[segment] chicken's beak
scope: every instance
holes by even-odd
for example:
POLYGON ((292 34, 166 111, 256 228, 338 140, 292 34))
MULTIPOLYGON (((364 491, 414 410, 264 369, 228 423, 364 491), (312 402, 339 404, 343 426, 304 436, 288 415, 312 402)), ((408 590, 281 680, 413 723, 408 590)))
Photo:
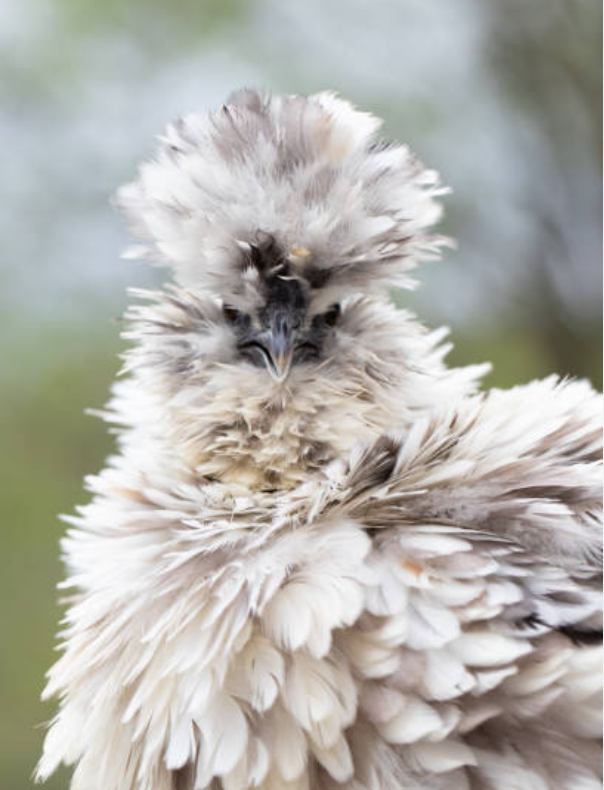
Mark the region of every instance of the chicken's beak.
POLYGON ((276 381, 281 382, 285 380, 290 372, 295 346, 295 331, 290 328, 286 323, 276 322, 273 326, 266 343, 268 354, 266 361, 269 372, 276 381))

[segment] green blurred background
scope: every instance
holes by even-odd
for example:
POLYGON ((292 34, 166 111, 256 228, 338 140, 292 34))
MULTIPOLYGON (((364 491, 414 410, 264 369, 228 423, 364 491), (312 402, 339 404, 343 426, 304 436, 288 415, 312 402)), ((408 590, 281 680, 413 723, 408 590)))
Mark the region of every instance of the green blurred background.
MULTIPOLYGON (((422 291, 399 300, 419 311, 428 323, 453 325, 454 363, 490 360, 496 365, 486 384, 504 387, 555 371, 601 381, 601 83, 601 2, 593 0, 307 0, 299 3, 276 0, 192 0, 170 3, 153 0, 6 0, 0 4, 0 158, 2 162, 0 229, 2 256, 0 264, 2 493, 3 550, 0 583, 2 610, 0 741, 0 790, 28 789, 51 706, 38 702, 45 671, 51 662, 58 610, 55 586, 61 575, 57 544, 63 528, 55 515, 84 500, 82 475, 98 470, 111 445, 101 423, 82 414, 85 407, 101 407, 118 366, 118 317, 125 306, 125 286, 161 282, 161 273, 118 261, 126 236, 106 201, 117 186, 133 175, 137 162, 152 151, 152 138, 168 120, 193 109, 217 105, 235 87, 252 84, 292 93, 330 88, 386 118, 385 135, 404 140, 454 188, 443 229, 460 240, 458 250, 424 269, 422 291)), ((67 788, 66 770, 47 783, 50 788, 67 788)))

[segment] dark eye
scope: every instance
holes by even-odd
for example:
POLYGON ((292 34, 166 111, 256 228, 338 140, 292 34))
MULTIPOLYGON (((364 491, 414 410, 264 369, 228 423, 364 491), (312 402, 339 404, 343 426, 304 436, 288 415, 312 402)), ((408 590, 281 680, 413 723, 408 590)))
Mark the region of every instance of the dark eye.
POLYGON ((326 325, 332 327, 336 324, 340 315, 341 310, 339 304, 333 304, 323 315, 323 319, 326 325))
POLYGON ((222 309, 223 314, 228 323, 232 324, 236 323, 241 313, 235 308, 229 305, 225 304, 222 309))

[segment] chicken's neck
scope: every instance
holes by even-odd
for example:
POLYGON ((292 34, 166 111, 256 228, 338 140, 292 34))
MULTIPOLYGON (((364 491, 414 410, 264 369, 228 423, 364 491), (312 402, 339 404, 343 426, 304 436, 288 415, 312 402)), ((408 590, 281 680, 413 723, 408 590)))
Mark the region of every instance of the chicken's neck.
POLYGON ((198 476, 261 490, 291 488, 308 479, 308 475, 350 450, 357 442, 372 441, 392 423, 392 416, 382 403, 362 398, 351 390, 346 398, 330 399, 325 392, 322 397, 288 393, 284 398, 275 393, 266 398, 234 399, 226 405, 222 396, 220 404, 213 403, 214 418, 199 426, 197 439, 182 448, 188 466, 194 469, 198 476))

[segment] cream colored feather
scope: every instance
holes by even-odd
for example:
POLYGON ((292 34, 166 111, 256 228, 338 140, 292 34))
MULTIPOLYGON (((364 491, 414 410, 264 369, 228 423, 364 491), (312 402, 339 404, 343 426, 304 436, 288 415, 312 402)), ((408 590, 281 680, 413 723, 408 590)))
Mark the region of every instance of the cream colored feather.
POLYGON ((511 790, 596 790, 600 785, 600 631, 601 401, 586 383, 549 379, 506 391, 476 392, 484 366, 453 370, 444 364, 443 332, 429 333, 410 315, 391 307, 382 289, 389 284, 410 286, 409 271, 444 242, 428 232, 438 215, 439 182, 401 146, 375 144, 377 120, 329 94, 280 98, 242 91, 215 115, 193 115, 168 128, 157 157, 117 198, 149 255, 173 268, 177 283, 155 293, 135 293, 145 301, 130 309, 126 369, 103 416, 119 429, 118 450, 99 475, 86 480, 93 500, 77 513, 63 542, 71 599, 61 635, 63 654, 50 673, 45 696, 61 698, 37 772, 43 780, 62 762, 74 766, 72 790, 511 790), (263 299, 262 269, 252 262, 259 247, 278 252, 284 272, 305 290, 309 321, 336 300, 342 304, 338 325, 326 338, 321 359, 292 366, 284 380, 238 358, 234 337, 222 314, 224 302, 254 315, 263 299))

